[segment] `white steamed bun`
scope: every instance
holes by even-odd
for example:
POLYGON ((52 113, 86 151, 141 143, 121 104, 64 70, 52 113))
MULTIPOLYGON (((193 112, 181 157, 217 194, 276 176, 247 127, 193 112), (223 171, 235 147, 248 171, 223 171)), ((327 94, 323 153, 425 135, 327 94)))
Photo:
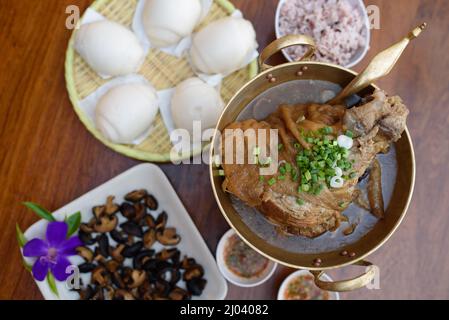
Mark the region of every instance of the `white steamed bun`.
POLYGON ((245 19, 233 17, 227 17, 211 23, 205 27, 193 36, 193 42, 190 51, 191 61, 195 69, 206 74, 228 74, 242 68, 247 62, 248 56, 257 48, 256 35, 255 31, 251 23, 245 19))
POLYGON ((201 128, 204 129, 215 127, 223 109, 224 105, 219 92, 213 87, 207 84, 199 78, 190 78, 178 84, 172 97, 171 105, 172 117, 177 128, 181 128, 189 130, 191 133, 193 130, 193 121, 197 120, 201 121, 201 128))
POLYGON ((183 38, 191 34, 201 17, 202 9, 200 0, 147 0, 145 4, 142 16, 145 31, 152 45, 156 47, 165 47, 176 44, 183 38))
POLYGON ((144 51, 135 34, 127 28, 120 24, 109 20, 102 20, 95 22, 82 25, 76 34, 75 41, 75 48, 91 68, 101 75, 106 76, 119 76, 137 72, 144 60, 145 56, 144 51))
POLYGON ((111 89, 101 97, 96 107, 96 125, 105 138, 115 143, 129 144, 146 133, 149 129, 158 111, 159 105, 156 91, 152 86, 143 84, 124 84, 111 89))

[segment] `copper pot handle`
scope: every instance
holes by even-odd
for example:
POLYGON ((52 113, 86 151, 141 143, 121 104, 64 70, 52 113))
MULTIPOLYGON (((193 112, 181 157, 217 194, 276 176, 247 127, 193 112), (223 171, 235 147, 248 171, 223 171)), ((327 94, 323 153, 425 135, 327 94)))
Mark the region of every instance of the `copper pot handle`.
POLYGON ((333 291, 342 292, 355 290, 364 287, 370 283, 374 278, 376 274, 375 266, 370 262, 364 260, 360 260, 353 264, 355 265, 368 267, 367 271, 363 274, 357 277, 350 279, 331 282, 327 281, 322 281, 320 278, 324 271, 311 271, 315 278, 314 282, 320 289, 328 291, 333 291))
POLYGON ((308 46, 308 49, 304 56, 297 60, 298 61, 306 60, 312 57, 316 49, 316 45, 314 40, 311 37, 303 35, 288 35, 280 38, 274 41, 264 48, 259 57, 259 68, 263 71, 272 67, 272 66, 265 63, 268 59, 276 53, 283 49, 293 46, 302 45, 308 46))

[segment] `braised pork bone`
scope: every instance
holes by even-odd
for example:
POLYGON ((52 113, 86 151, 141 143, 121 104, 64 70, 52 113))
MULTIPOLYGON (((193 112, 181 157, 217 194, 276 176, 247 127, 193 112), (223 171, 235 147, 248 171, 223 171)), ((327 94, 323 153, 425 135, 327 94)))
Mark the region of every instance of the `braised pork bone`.
MULTIPOLYGON (((354 200, 358 179, 370 165, 378 153, 386 152, 391 144, 399 139, 405 129, 408 110, 399 97, 388 97, 383 91, 379 90, 372 95, 364 99, 361 105, 348 109, 344 106, 316 105, 281 105, 278 110, 262 121, 250 120, 232 123, 225 129, 278 129, 280 142, 284 146, 279 152, 279 161, 295 164, 297 151, 293 145, 299 143, 305 148, 309 147, 300 132, 311 130, 315 131, 325 127, 332 127, 335 137, 350 129, 354 135, 354 143, 348 158, 354 161, 352 172, 357 173, 347 180, 342 188, 336 189, 326 186, 320 194, 301 193, 302 203, 297 202, 299 182, 289 177, 270 186, 266 181, 273 177, 277 178, 279 173, 260 180, 259 164, 250 164, 245 160, 244 164, 222 164, 225 176, 222 187, 225 191, 234 195, 250 206, 255 207, 272 223, 284 233, 309 237, 315 237, 338 228, 344 209, 354 200)), ((228 130, 224 132, 222 139, 233 139, 228 130)), ((248 154, 248 142, 245 138, 245 155, 248 154)))

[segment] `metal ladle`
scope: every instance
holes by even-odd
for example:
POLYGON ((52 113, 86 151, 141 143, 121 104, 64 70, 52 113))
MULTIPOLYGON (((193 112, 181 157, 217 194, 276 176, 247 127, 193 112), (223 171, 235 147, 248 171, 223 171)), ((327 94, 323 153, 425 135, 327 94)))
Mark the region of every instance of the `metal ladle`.
POLYGON ((428 24, 423 23, 414 29, 404 38, 400 41, 376 55, 367 67, 356 77, 334 98, 327 102, 329 104, 334 105, 342 102, 345 98, 361 91, 375 81, 389 74, 410 42, 412 40, 418 37, 428 24))

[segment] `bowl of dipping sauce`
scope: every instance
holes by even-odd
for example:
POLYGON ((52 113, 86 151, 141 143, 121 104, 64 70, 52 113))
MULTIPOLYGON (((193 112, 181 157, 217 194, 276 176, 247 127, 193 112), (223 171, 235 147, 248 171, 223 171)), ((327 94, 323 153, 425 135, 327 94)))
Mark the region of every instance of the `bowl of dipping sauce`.
POLYGON ((260 285, 269 279, 273 274, 277 266, 277 264, 261 255, 250 247, 244 242, 240 238, 235 232, 235 231, 231 229, 225 233, 219 242, 216 252, 216 257, 218 268, 226 279, 230 282, 241 287, 252 287, 260 285))
MULTIPOLYGON (((322 290, 315 285, 314 281, 314 277, 309 271, 305 270, 299 270, 289 275, 282 283, 278 292, 277 300, 340 300, 339 293, 335 292, 326 291, 322 290)), ((324 274, 323 273, 322 279, 326 281, 333 281, 328 275, 324 274)))

